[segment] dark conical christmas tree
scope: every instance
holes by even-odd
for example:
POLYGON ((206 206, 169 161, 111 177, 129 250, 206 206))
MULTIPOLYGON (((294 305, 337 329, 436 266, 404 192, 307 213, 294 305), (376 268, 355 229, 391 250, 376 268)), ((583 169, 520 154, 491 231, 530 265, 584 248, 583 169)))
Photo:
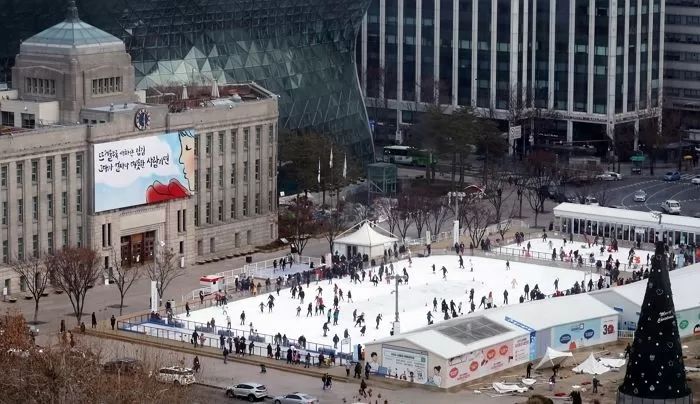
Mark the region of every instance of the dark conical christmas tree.
POLYGON ((676 317, 667 264, 668 263, 663 242, 657 241, 637 329, 634 336, 624 381, 618 390, 617 403, 652 403, 658 401, 669 403, 692 403, 692 394, 687 383, 676 317))

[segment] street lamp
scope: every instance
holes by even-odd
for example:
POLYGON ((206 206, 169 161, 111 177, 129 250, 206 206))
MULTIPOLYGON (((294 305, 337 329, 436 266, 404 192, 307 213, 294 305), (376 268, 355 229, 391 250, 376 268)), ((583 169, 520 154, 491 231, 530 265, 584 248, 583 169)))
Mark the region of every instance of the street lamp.
POLYGON ((393 326, 393 335, 400 334, 399 306, 399 288, 398 290, 399 281, 405 281, 406 277, 403 275, 394 274, 396 275, 389 275, 388 278, 394 280, 395 284, 395 288, 394 292, 395 296, 395 320, 393 326))
POLYGON ((453 223, 453 243, 456 244, 459 242, 459 231, 460 227, 459 218, 460 218, 459 213, 459 203, 468 195, 464 192, 458 191, 451 191, 447 193, 448 199, 448 204, 451 204, 451 202, 454 198, 455 206, 455 210, 456 218, 453 223))

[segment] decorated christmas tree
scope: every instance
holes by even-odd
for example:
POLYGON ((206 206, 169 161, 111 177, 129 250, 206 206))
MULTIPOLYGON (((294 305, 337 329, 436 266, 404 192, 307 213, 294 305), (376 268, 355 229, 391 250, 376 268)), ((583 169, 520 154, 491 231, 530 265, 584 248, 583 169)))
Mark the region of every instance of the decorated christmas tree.
POLYGON ((646 403, 658 400, 668 403, 692 403, 692 394, 687 383, 672 293, 667 265, 668 261, 663 242, 657 241, 640 316, 629 356, 625 378, 618 390, 617 403, 646 403))

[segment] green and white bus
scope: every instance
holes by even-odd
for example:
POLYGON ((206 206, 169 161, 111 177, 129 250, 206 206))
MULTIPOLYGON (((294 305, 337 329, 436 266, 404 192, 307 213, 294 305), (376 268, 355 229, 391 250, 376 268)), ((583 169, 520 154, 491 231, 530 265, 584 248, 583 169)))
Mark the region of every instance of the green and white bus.
POLYGON ((383 149, 383 161, 388 163, 403 164, 417 166, 425 166, 430 163, 434 164, 437 163, 437 159, 428 151, 409 146, 385 146, 383 149))

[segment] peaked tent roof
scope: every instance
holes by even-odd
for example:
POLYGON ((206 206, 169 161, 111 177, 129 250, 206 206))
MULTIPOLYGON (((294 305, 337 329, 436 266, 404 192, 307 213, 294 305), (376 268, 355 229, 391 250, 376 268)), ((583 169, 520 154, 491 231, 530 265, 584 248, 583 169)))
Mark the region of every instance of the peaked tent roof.
POLYGON ((337 239, 334 243, 338 243, 348 245, 367 246, 365 247, 381 246, 398 241, 398 238, 385 235, 380 233, 371 226, 370 226, 369 222, 365 221, 358 230, 341 238, 337 239))
POLYGON ((583 362, 577 366, 572 369, 573 372, 578 373, 584 373, 592 375, 599 375, 607 372, 611 369, 604 365, 595 359, 594 355, 591 353, 587 359, 583 362))
POLYGON ((535 367, 535 369, 542 369, 551 368, 557 365, 563 364, 568 358, 572 358, 573 354, 570 352, 563 352, 555 350, 550 347, 548 347, 544 356, 539 363, 535 367))

